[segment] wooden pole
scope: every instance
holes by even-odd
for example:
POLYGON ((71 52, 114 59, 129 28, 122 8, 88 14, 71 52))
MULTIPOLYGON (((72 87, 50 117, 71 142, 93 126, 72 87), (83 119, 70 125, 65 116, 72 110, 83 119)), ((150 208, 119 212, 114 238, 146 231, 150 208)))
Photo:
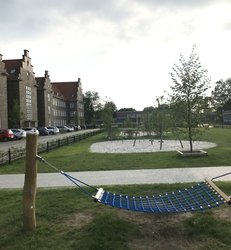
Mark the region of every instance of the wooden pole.
POLYGON ((28 133, 26 139, 26 153, 25 172, 25 176, 23 192, 23 222, 24 230, 27 231, 31 231, 35 230, 36 226, 35 205, 36 192, 37 180, 37 165, 36 161, 37 149, 37 134, 33 133, 28 133))

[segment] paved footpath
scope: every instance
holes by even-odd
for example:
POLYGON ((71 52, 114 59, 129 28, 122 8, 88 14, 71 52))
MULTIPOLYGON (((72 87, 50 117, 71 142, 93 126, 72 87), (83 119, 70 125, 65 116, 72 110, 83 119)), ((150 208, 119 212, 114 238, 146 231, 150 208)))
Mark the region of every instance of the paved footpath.
MULTIPOLYGON (((174 183, 197 182, 202 181, 206 177, 210 179, 217 176, 227 173, 231 173, 231 166, 213 167, 189 168, 182 168, 160 169, 127 170, 99 171, 71 172, 67 172, 72 176, 82 181, 94 186, 113 185, 141 184, 168 183, 174 183)), ((66 177, 59 173, 39 173, 37 176, 37 187, 43 187, 47 188, 56 187, 69 187, 75 185, 66 178, 66 177)), ((23 188, 24 182, 24 174, 10 174, 8 175, 0 175, 0 189, 17 188, 23 188)), ((216 180, 223 181, 231 181, 231 174, 225 176, 216 180)))

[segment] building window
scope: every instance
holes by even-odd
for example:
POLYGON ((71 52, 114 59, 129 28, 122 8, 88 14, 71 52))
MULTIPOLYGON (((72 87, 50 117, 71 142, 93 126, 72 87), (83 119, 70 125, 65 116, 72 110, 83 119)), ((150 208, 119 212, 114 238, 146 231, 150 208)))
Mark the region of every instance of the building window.
POLYGON ((32 93, 31 88, 30 86, 26 86, 26 119, 28 120, 32 120, 32 99, 31 95, 32 97, 31 91, 32 93))

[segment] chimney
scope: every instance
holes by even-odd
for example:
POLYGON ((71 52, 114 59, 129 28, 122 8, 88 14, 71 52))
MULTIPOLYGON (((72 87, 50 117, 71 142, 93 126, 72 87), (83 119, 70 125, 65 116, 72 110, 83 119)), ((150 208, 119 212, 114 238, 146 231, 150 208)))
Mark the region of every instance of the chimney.
POLYGON ((4 55, 0 54, 0 61, 2 61, 2 56, 4 55))
POLYGON ((29 56, 29 51, 25 49, 24 50, 24 56, 30 57, 29 56))
POLYGON ((48 70, 45 70, 45 78, 48 77, 49 77, 48 70))

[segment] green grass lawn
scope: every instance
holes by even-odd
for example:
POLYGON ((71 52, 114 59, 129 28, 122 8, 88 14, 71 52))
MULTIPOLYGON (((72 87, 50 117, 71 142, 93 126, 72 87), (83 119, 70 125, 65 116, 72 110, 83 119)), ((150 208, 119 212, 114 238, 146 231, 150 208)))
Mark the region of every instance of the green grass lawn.
MULTIPOLYGON (((140 212, 131 212, 105 206, 95 202, 76 188, 53 189, 45 189, 39 188, 36 194, 36 217, 37 225, 35 231, 28 233, 23 230, 22 213, 22 190, 0 190, 0 198, 1 202, 0 211, 0 249, 7 250, 16 249, 20 250, 39 249, 70 249, 93 250, 154 249, 164 250, 169 249, 186 250, 209 249, 229 249, 231 244, 231 207, 226 205, 201 213, 169 214, 147 214, 140 212)), ((230 165, 231 156, 231 134, 229 129, 210 129, 203 136, 203 140, 217 142, 217 148, 208 149, 208 157, 184 159, 178 157, 175 152, 146 153, 132 154, 98 154, 89 152, 89 148, 92 143, 103 140, 105 135, 101 134, 74 144, 55 150, 43 155, 48 161, 57 167, 66 171, 127 169, 182 167, 192 167, 230 165)), ((143 185, 109 186, 104 188, 109 191, 123 194, 134 195, 158 194, 183 188, 191 184, 179 184, 159 185, 143 185)), ((0 167, 0 173, 24 173, 24 160, 20 160, 8 165, 0 167)), ((218 182, 219 186, 226 194, 231 195, 231 182, 218 182)), ((39 162, 38 167, 38 172, 49 172, 54 170, 39 162)))
MULTIPOLYGON (((201 249, 230 249, 231 243, 231 207, 226 205, 201 213, 169 214, 164 215, 156 214, 148 214, 137 212, 131 212, 105 206, 94 202, 80 191, 73 188, 65 189, 40 189, 37 191, 36 204, 36 217, 37 225, 35 231, 27 233, 23 231, 22 212, 22 190, 0 190, 0 198, 1 202, 0 211, 0 249, 8 250, 13 249, 23 250, 32 249, 71 249, 98 250, 107 249, 114 250, 131 249, 201 249)), ((186 184, 170 184, 172 185, 111 186, 104 189, 119 193, 134 194, 156 194, 185 187, 186 184)), ((231 194, 231 182, 218 184, 225 192, 231 194)))
MULTIPOLYGON (((74 144, 43 154, 44 158, 57 167, 65 171, 75 171, 108 170, 137 169, 173 168, 216 166, 227 166, 231 164, 231 130, 229 129, 212 128, 206 131, 200 139, 216 143, 217 147, 205 150, 209 153, 207 157, 199 158, 185 158, 183 159, 178 156, 176 152, 166 152, 144 153, 116 154, 112 154, 106 153, 102 154, 89 152, 89 148, 92 143, 105 140, 105 134, 100 134, 74 144)), ((24 160, 18 160, 9 165, 7 165, 0 167, 0 174, 13 173, 24 173, 24 167, 25 163, 24 160)), ((52 172, 56 170, 48 167, 41 163, 38 163, 38 172, 52 172)))

